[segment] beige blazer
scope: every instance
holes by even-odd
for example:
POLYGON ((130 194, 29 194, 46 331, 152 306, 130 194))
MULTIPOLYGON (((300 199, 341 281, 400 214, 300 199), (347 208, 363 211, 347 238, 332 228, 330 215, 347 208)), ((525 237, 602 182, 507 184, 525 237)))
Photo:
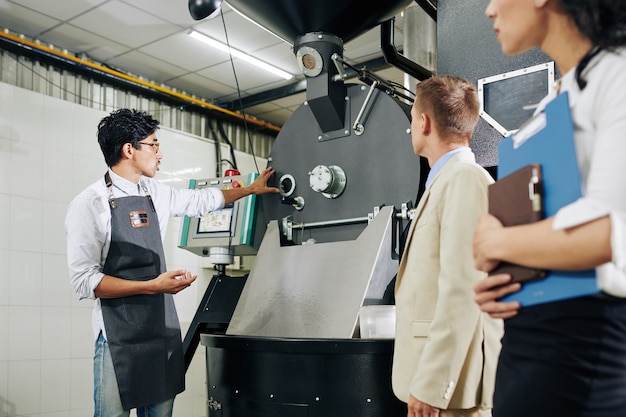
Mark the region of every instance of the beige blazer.
POLYGON ((491 407, 496 367, 502 333, 502 323, 481 312, 474 300, 473 284, 486 275, 474 268, 472 250, 472 238, 476 222, 480 214, 487 212, 487 186, 494 181, 486 171, 475 162, 474 155, 468 151, 461 151, 453 156, 442 168, 424 193, 416 209, 416 216, 411 225, 399 269, 395 289, 397 318, 392 378, 394 394, 406 403, 410 393, 420 401, 441 409, 466 409, 478 406, 491 407))

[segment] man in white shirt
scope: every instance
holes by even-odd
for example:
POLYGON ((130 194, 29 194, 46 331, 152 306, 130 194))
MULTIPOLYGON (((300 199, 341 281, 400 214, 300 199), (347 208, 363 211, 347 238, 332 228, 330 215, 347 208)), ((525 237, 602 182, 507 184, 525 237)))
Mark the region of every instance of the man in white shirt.
POLYGON ((200 190, 179 190, 153 180, 162 158, 156 133, 158 122, 148 114, 128 109, 119 109, 101 120, 98 127, 98 141, 109 169, 101 179, 84 190, 69 204, 66 220, 68 266, 73 287, 80 298, 96 299, 93 315, 93 328, 96 341, 94 361, 94 385, 95 417, 129 416, 130 409, 137 408, 137 416, 171 416, 174 397, 184 390, 184 362, 179 324, 172 296, 190 285, 197 277, 186 270, 166 271, 162 242, 170 216, 198 216, 249 195, 279 191, 266 185, 274 170, 267 167, 250 186, 223 190, 208 187, 200 190))

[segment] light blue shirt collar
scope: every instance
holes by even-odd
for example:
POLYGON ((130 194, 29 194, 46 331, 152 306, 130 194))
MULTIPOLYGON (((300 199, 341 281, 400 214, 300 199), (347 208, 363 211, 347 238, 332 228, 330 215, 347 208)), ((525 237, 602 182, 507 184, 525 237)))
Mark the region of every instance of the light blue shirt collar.
POLYGON ((463 151, 470 151, 472 150, 468 147, 463 146, 463 147, 456 148, 448 152, 438 159, 434 166, 430 169, 425 185, 426 188, 430 186, 437 174, 448 161, 456 154, 463 151))

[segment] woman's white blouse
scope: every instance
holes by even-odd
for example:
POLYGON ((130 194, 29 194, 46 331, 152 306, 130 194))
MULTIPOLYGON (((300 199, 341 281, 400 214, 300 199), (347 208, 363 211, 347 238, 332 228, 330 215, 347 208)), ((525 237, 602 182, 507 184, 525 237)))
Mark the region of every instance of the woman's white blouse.
MULTIPOLYGON (((588 83, 581 92, 575 79, 574 70, 569 71, 560 81, 561 91, 568 91, 574 125, 577 154, 583 185, 583 197, 577 201, 564 207, 555 215, 554 229, 564 229, 583 224, 607 215, 611 217, 611 230, 612 262, 596 267, 599 288, 614 296, 626 297, 626 98, 626 49, 620 49, 615 52, 602 52, 594 58, 583 73, 583 77, 588 83)), ((552 97, 548 96, 542 103, 546 102, 552 97)))

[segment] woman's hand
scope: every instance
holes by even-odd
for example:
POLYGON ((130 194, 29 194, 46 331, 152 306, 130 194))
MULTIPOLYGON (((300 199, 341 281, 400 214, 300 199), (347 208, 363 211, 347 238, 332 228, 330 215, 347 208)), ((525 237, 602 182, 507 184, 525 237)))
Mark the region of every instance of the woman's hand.
POLYGON ((504 229, 502 223, 495 217, 488 214, 484 214, 479 218, 474 232, 473 243, 473 251, 475 266, 478 270, 488 272, 492 270, 500 263, 500 259, 496 259, 493 255, 494 243, 495 239, 494 236, 499 230, 504 229))
POLYGON ((518 291, 521 287, 521 283, 511 283, 511 276, 508 274, 496 274, 498 275, 489 276, 477 282, 474 286, 475 300, 482 311, 488 313, 491 317, 505 319, 515 316, 521 306, 519 302, 515 301, 507 302, 499 302, 498 299, 506 295, 518 291))

